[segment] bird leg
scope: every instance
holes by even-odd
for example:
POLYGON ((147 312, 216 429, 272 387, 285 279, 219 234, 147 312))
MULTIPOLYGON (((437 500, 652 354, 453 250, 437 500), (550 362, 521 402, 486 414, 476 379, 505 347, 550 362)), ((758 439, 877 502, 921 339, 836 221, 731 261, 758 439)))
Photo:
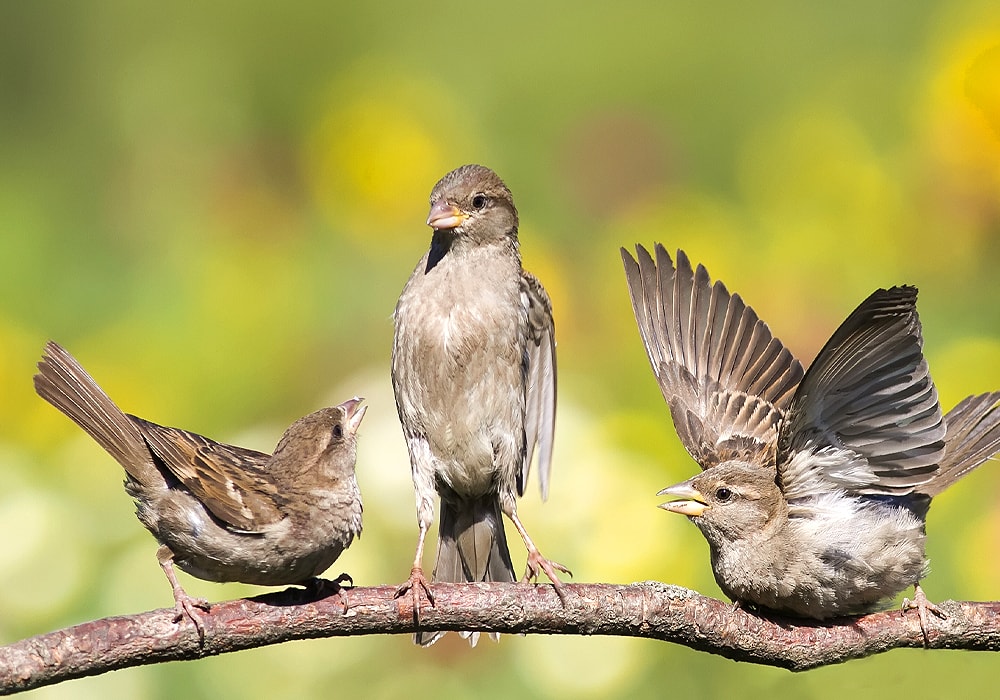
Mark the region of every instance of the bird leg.
POLYGON ((198 632, 200 642, 204 643, 205 633, 205 627, 200 615, 194 609, 199 608, 207 612, 210 608, 209 602, 203 598, 195 598, 188 595, 177 580, 173 566, 173 552, 165 545, 161 545, 156 552, 157 559, 172 588, 175 604, 175 610, 174 623, 178 622, 186 615, 194 624, 198 632))
POLYGON ((928 629, 928 617, 927 612, 929 611, 941 619, 946 619, 948 615, 936 605, 929 601, 918 583, 914 588, 914 599, 903 598, 902 608, 903 612, 913 609, 917 610, 925 646, 929 645, 928 629))
POLYGON ((422 569, 422 561, 424 545, 427 530, 427 526, 421 521, 417 546, 413 566, 410 573, 410 577, 396 589, 394 598, 398 598, 410 590, 412 598, 413 612, 415 622, 419 622, 420 594, 421 589, 432 607, 436 603, 428 581, 425 576, 422 569))
POLYGON ((523 581, 527 582, 538 579, 540 571, 543 571, 553 584, 561 602, 565 605, 565 593, 562 583, 554 572, 557 570, 572 576, 572 571, 560 564, 544 557, 533 542, 517 515, 515 511, 508 514, 522 538, 528 552, 525 575, 523 581))

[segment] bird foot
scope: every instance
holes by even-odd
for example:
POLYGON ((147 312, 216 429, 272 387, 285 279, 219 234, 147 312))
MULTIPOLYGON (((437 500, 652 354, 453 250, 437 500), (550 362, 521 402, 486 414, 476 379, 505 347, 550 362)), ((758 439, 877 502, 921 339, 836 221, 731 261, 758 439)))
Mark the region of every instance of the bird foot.
POLYGON ((526 571, 522 582, 526 583, 537 580, 541 572, 545 573, 552 583, 562 603, 565 604, 565 592, 562 583, 555 572, 560 571, 572 577, 572 572, 564 566, 543 556, 536 548, 528 552, 526 571))
POLYGON ((184 617, 188 617, 194 625, 198 633, 200 643, 204 644, 205 634, 205 627, 200 613, 196 612, 196 608, 206 612, 210 612, 210 604, 205 598, 197 598, 189 596, 182 588, 178 587, 174 591, 175 604, 173 622, 178 624, 184 617))
POLYGON ((928 646, 929 642, 928 610, 940 619, 947 619, 947 614, 936 605, 929 601, 919 585, 916 585, 914 591, 914 600, 904 598, 901 608, 904 613, 909 610, 916 609, 917 611, 925 646, 928 646))
POLYGON ((329 597, 335 597, 342 607, 343 614, 346 615, 349 607, 347 593, 347 589, 354 587, 353 579, 348 573, 341 573, 336 579, 330 580, 318 577, 314 577, 305 583, 307 589, 314 599, 319 599, 329 597), (346 581, 350 584, 345 586, 346 581))
POLYGON ((435 603, 435 599, 430 587, 430 585, 423 572, 421 567, 412 567, 409 579, 397 587, 394 598, 399 598, 409 590, 412 598, 413 612, 415 620, 419 623, 420 594, 422 590, 428 602, 433 607, 435 603))

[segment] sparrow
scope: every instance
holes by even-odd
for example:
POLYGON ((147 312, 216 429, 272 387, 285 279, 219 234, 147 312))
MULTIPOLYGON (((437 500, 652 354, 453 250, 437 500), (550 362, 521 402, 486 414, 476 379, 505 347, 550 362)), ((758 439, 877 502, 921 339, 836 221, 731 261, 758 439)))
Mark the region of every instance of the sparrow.
MULTIPOLYGON (((562 587, 556 571, 570 573, 564 566, 543 557, 518 518, 516 500, 524 492, 536 446, 542 499, 548 495, 556 402, 556 369, 554 327, 550 298, 536 277, 522 269, 518 238, 518 216, 510 190, 492 170, 479 165, 465 165, 445 175, 432 189, 427 223, 433 230, 431 245, 404 286, 395 309, 391 375, 399 417, 408 448, 415 491, 419 536, 410 578, 399 587, 397 597, 410 589, 417 616, 421 589, 433 606, 433 595, 421 568, 425 537, 434 517, 434 497, 440 497, 439 539, 432 581, 515 581, 501 514, 508 515, 528 549, 525 582, 544 572, 562 598, 562 587)), ((418 636, 417 643, 430 644, 441 635, 418 636)))
POLYGON ((926 640, 928 611, 941 615, 918 585, 929 569, 925 551, 925 522, 931 498, 1000 450, 1000 391, 968 397, 943 417, 925 358, 914 287, 902 286, 874 291, 838 328, 806 371, 748 306, 720 282, 712 283, 704 266, 694 268, 681 250, 675 265, 663 246, 656 245, 656 261, 639 245, 636 260, 622 250, 630 296, 643 343, 683 445, 704 471, 659 493, 679 499, 661 505, 665 510, 687 516, 707 538, 715 581, 731 600, 788 615, 816 619, 868 613, 911 585, 917 599, 903 607, 916 607, 926 640))
MULTIPOLYGON (((173 566, 204 580, 273 586, 293 584, 322 585, 316 578, 330 566, 362 531, 362 502, 355 474, 357 431, 367 408, 359 397, 313 413, 294 422, 279 441, 273 455, 222 443, 182 429, 163 426, 123 412, 69 353, 55 342, 48 342, 33 382, 37 393, 81 427, 126 470, 125 490, 134 500, 138 519, 160 543, 156 556, 172 588, 177 622, 186 614, 204 638, 204 627, 194 608, 209 609, 207 601, 190 597, 178 582, 173 566)), ((351 578, 342 574, 337 583, 351 578)))

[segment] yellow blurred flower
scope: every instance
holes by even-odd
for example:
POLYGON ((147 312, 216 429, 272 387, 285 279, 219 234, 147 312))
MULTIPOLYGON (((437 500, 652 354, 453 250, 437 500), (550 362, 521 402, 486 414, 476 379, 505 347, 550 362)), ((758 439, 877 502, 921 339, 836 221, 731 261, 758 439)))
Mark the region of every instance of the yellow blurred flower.
POLYGON ((330 88, 326 103, 306 139, 304 157, 308 187, 329 225, 370 245, 391 244, 396 232, 424 219, 427 198, 433 184, 446 172, 476 157, 467 146, 470 139, 463 117, 463 104, 445 86, 403 74, 394 68, 364 64, 340 76, 330 88))
POLYGON ((924 101, 920 108, 924 124, 926 159, 926 201, 947 230, 948 239, 947 254, 954 258, 956 267, 967 265, 990 243, 1000 212, 997 202, 1000 198, 1000 31, 976 28, 950 39, 940 50, 939 64, 931 78, 924 101))
POLYGON ((990 46, 976 56, 969 67, 967 72, 965 84, 965 91, 970 101, 981 113, 992 130, 1000 146, 1000 36, 993 36, 996 43, 990 46))

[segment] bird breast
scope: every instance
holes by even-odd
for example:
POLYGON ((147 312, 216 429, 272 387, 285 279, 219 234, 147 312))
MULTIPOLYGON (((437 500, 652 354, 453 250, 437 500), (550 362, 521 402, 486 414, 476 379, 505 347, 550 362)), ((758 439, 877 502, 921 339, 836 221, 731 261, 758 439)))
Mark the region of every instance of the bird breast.
POLYGON ((397 398, 404 429, 427 440, 437 475, 459 494, 475 497, 496 489, 498 471, 513 473, 519 467, 524 441, 524 381, 522 363, 528 322, 520 301, 519 261, 493 260, 457 265, 447 258, 425 274, 416 273, 405 288, 396 311, 396 334, 393 357, 393 380, 397 387, 397 398))
POLYGON ((858 614, 870 610, 881 601, 918 582, 925 572, 923 522, 905 508, 839 494, 827 494, 804 503, 792 505, 782 528, 768 529, 767 534, 713 547, 713 567, 720 586, 731 598, 802 616, 822 619, 844 614, 858 614))

